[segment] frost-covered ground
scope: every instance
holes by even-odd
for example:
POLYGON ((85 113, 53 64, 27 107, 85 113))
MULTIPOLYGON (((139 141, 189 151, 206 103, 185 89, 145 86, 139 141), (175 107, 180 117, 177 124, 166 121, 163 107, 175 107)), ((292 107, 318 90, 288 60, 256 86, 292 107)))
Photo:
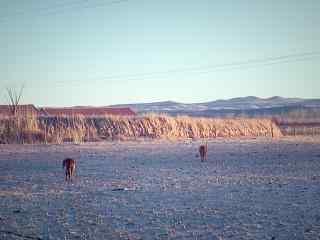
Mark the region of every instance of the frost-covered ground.
POLYGON ((95 143, 76 145, 0 145, 0 239, 238 239, 320 239, 320 140, 309 138, 285 138, 278 140, 264 139, 230 140, 218 139, 209 141, 209 152, 208 161, 202 164, 196 156, 198 147, 201 142, 149 142, 95 143), (62 162, 64 157, 74 157, 77 161, 77 175, 73 183, 65 183, 62 162))

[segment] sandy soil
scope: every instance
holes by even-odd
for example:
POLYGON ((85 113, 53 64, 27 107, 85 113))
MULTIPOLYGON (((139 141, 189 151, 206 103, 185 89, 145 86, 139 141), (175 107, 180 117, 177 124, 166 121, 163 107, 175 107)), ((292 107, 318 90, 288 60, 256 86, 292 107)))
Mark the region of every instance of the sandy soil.
POLYGON ((0 145, 0 239, 238 239, 320 239, 320 139, 308 138, 283 138, 278 140, 264 139, 236 139, 232 140, 218 139, 209 141, 209 154, 207 162, 201 163, 196 154, 200 142, 183 141, 179 142, 158 142, 92 143, 77 145, 0 145), (77 161, 77 175, 73 183, 65 183, 61 160, 66 157, 74 157, 77 161))

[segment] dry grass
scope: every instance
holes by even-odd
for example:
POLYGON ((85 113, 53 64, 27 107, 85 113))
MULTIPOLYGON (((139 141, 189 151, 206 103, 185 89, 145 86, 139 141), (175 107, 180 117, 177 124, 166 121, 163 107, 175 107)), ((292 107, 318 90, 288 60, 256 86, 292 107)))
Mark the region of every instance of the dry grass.
POLYGON ((320 123, 311 124, 307 123, 297 123, 291 122, 293 123, 285 124, 281 124, 280 126, 281 130, 284 135, 293 136, 319 136, 320 134, 320 123))
POLYGON ((172 117, 162 114, 147 114, 147 115, 132 117, 107 116, 103 117, 95 116, 91 117, 75 116, 39 117, 34 116, 13 118, 4 118, 0 119, 0 141, 3 143, 59 143, 67 142, 80 143, 86 141, 117 140, 133 140, 139 138, 166 139, 184 139, 189 138, 193 139, 202 138, 229 137, 257 137, 261 136, 274 137, 278 137, 282 135, 279 129, 271 120, 265 119, 222 119, 196 118, 184 116, 172 117))
POLYGON ((309 109, 304 109, 292 111, 286 114, 279 115, 274 117, 275 122, 277 123, 283 133, 283 134, 293 136, 313 136, 320 135, 320 108, 311 108, 309 109))
POLYGON ((320 123, 320 109, 318 108, 308 108, 310 109, 305 109, 290 111, 289 113, 280 115, 276 117, 277 121, 281 123, 313 123, 317 122, 320 123))

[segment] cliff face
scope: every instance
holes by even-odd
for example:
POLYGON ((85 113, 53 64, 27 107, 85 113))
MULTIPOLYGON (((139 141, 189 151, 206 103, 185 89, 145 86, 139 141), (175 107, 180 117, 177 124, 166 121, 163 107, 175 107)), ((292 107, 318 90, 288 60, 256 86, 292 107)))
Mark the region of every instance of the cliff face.
POLYGON ((226 137, 226 138, 235 137, 281 137, 282 133, 276 124, 270 120, 266 119, 220 119, 198 118, 186 117, 182 116, 178 117, 171 117, 163 115, 148 114, 150 115, 135 117, 117 117, 113 116, 99 117, 83 117, 79 116, 71 117, 51 117, 25 118, 18 121, 11 119, 4 119, 0 120, 0 138, 2 143, 12 143, 16 142, 20 143, 47 142, 52 143, 75 142, 109 140, 133 140, 139 138, 166 139, 207 138, 226 137))

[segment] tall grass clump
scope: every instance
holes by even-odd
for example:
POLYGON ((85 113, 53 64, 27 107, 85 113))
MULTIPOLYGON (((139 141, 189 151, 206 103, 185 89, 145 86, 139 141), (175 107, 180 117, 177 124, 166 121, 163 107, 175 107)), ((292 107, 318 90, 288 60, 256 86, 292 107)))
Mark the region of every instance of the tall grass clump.
POLYGON ((25 116, 18 115, 14 116, 9 116, 0 118, 0 143, 33 143, 39 140, 42 142, 41 138, 42 132, 38 127, 38 120, 36 116, 32 115, 25 116))
POLYGON ((190 138, 194 139, 224 137, 228 138, 233 137, 277 137, 282 136, 281 132, 275 123, 268 119, 221 119, 199 118, 184 116, 173 117, 163 114, 146 114, 146 115, 130 117, 110 116, 96 116, 86 117, 77 115, 73 116, 53 116, 39 117, 31 116, 17 119, 7 118, 0 119, 0 142, 5 143, 62 143, 66 142, 79 143, 87 141, 118 140, 134 140, 139 138, 162 139, 183 139, 190 138))

